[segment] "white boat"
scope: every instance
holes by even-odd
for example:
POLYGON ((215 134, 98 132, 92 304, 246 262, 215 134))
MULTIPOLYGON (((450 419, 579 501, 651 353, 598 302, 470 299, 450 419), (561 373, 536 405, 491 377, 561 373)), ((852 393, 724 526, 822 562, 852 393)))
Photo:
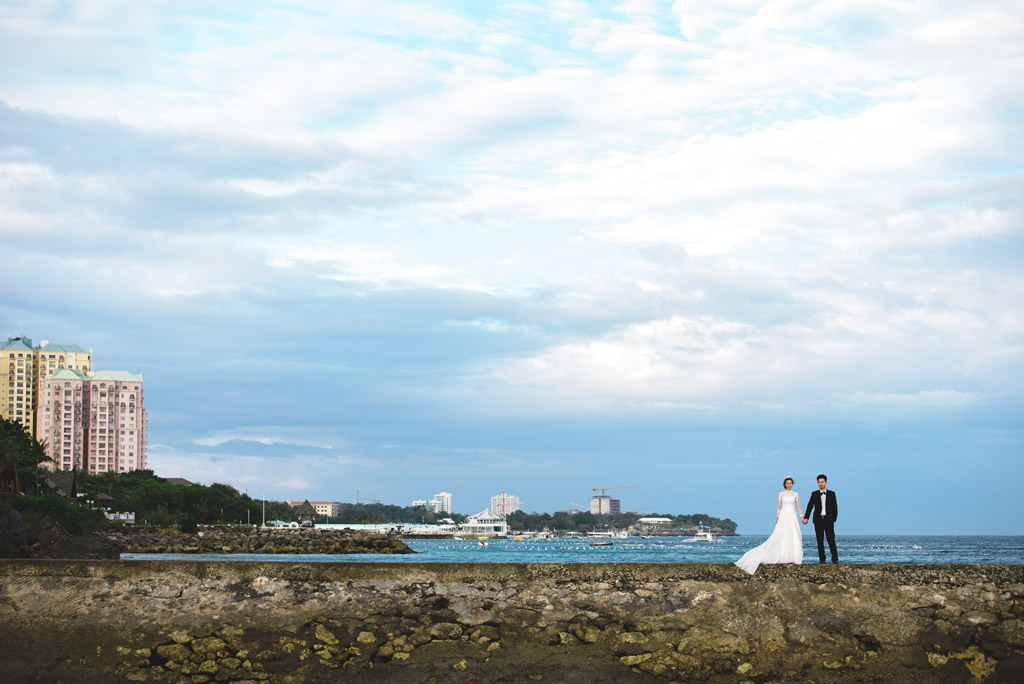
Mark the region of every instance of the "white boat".
POLYGON ((715 542, 717 541, 711 531, 710 527, 699 523, 695 532, 694 536, 683 541, 690 542, 715 542))
POLYGON ((587 533, 587 538, 616 539, 628 538, 628 532, 625 530, 608 530, 606 531, 591 531, 587 533))

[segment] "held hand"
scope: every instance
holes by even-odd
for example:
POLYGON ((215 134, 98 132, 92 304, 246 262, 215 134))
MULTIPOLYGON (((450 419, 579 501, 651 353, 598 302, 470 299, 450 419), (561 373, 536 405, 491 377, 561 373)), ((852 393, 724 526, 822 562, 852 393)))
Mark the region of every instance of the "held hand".
POLYGON ((808 523, 808 519, 806 517, 802 519, 802 524, 806 525, 808 523))

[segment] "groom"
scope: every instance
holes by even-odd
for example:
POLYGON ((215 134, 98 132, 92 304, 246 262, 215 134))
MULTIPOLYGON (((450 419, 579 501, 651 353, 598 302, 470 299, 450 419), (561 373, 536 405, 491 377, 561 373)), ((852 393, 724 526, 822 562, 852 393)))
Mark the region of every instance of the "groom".
POLYGON ((805 526, 809 519, 813 519, 819 556, 819 563, 823 565, 826 561, 824 545, 824 539, 827 539, 831 553, 832 564, 838 564, 838 555, 835 540, 834 524, 837 518, 837 506, 835 493, 827 488, 827 477, 822 474, 817 477, 818 490, 811 494, 802 522, 805 526))

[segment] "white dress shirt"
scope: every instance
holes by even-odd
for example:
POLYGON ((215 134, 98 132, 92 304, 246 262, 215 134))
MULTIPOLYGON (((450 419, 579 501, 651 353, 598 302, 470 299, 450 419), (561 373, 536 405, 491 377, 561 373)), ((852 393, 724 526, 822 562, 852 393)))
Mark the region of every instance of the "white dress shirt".
POLYGON ((826 517, 826 502, 827 498, 826 496, 827 490, 819 490, 821 495, 821 516, 822 518, 826 517))

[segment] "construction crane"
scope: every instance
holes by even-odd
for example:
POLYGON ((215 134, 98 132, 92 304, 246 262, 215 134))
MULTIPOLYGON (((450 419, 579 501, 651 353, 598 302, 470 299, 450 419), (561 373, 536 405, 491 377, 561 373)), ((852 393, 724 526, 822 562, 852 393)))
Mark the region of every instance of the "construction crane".
POLYGON ((601 491, 601 496, 606 496, 606 490, 629 488, 635 488, 639 486, 622 486, 606 487, 602 485, 602 486, 596 488, 592 488, 592 491, 601 491))
POLYGON ((373 497, 369 498, 365 498, 360 496, 360 490, 361 489, 357 488, 356 493, 357 494, 356 499, 357 504, 364 502, 375 504, 380 504, 381 502, 379 498, 373 497))

